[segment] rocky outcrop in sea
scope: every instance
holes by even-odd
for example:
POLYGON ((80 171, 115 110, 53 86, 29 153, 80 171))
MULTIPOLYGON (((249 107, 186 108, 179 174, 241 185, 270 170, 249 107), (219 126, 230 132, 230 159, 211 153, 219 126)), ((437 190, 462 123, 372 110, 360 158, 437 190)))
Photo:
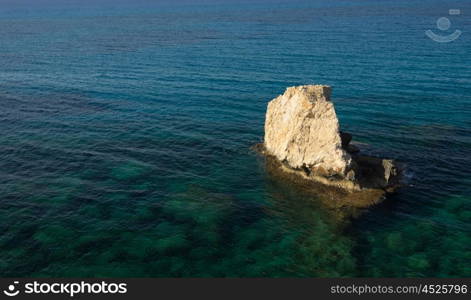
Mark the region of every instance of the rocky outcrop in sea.
POLYGON ((367 206, 377 202, 385 192, 391 192, 397 188, 399 181, 399 170, 394 160, 370 156, 361 154, 360 149, 351 144, 352 134, 340 131, 340 125, 331 98, 331 87, 323 85, 305 85, 289 88, 281 95, 269 102, 266 114, 264 144, 257 146, 259 150, 267 156, 271 172, 283 171, 282 178, 288 176, 291 181, 300 182, 309 185, 314 183, 339 189, 342 195, 348 195, 349 201, 360 206, 367 206))

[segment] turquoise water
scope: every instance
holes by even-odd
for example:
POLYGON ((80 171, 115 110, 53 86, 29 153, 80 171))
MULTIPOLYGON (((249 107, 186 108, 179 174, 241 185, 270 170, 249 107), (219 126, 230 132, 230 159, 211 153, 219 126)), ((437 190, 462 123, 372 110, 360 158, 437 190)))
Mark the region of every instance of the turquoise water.
POLYGON ((0 276, 129 276, 138 277, 225 276, 238 277, 437 276, 471 276, 471 120, 471 3, 467 1, 203 1, 26 1, 0 0, 0 276), (367 144, 367 152, 397 159, 406 165, 406 184, 398 193, 355 218, 348 218, 342 210, 329 208, 314 195, 309 195, 274 180, 266 173, 264 160, 249 149, 262 139, 266 104, 288 86, 313 83, 329 84, 334 87, 333 97, 343 129, 353 133, 356 141, 367 144), (424 35, 427 28, 443 35, 460 29, 463 35, 452 43, 436 43, 424 35), (435 27, 437 18, 448 16, 453 26, 444 34, 435 27), (450 8, 461 9, 460 16, 447 15, 450 8))

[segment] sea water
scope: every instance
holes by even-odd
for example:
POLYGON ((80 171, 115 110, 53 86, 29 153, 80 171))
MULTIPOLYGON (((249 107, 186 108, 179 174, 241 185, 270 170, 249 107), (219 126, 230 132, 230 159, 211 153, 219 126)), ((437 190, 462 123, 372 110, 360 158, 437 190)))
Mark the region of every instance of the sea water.
POLYGON ((471 5, 469 1, 373 1, 246 1, 40 0, 0 0, 0 276, 17 276, 249 277, 425 276, 471 276, 471 152, 471 5), (322 203, 315 195, 307 195, 268 176, 263 159, 249 148, 263 139, 263 126, 267 102, 292 85, 325 84, 333 86, 333 98, 342 129, 351 132, 367 153, 393 158, 405 165, 405 185, 383 203, 351 217, 322 203), (427 37, 426 29, 445 37, 460 29, 461 37, 442 44, 427 37), (446 18, 451 22, 448 30, 437 28, 437 19, 446 18), (460 15, 448 13, 450 9, 460 9, 460 15))

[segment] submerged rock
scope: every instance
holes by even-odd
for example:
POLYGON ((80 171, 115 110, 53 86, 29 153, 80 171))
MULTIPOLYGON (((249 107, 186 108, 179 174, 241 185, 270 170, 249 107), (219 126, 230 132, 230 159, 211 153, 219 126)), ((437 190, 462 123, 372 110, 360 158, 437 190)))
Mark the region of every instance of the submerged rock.
MULTIPOLYGON (((399 173, 396 164, 393 160, 378 158, 359 154, 359 148, 350 144, 353 135, 345 132, 341 132, 339 122, 333 104, 330 100, 331 87, 323 85, 308 85, 288 88, 284 94, 269 102, 266 115, 264 144, 257 147, 271 159, 275 158, 279 163, 279 169, 309 181, 315 181, 324 185, 336 187, 348 192, 373 192, 374 198, 386 191, 391 191, 397 186, 399 173)), ((367 203, 375 203, 375 200, 369 199, 367 203)))

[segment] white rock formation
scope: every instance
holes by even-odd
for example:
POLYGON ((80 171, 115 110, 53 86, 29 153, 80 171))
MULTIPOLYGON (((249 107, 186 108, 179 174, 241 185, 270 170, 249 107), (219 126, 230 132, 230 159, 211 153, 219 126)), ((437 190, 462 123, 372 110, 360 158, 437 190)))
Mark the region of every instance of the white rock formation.
POLYGON ((269 102, 266 115, 264 144, 266 152, 294 169, 302 169, 311 175, 329 177, 337 174, 342 178, 348 178, 354 176, 352 170, 352 158, 343 148, 339 128, 339 124, 333 104, 330 100, 331 87, 322 85, 306 85, 288 88, 284 94, 269 102))

